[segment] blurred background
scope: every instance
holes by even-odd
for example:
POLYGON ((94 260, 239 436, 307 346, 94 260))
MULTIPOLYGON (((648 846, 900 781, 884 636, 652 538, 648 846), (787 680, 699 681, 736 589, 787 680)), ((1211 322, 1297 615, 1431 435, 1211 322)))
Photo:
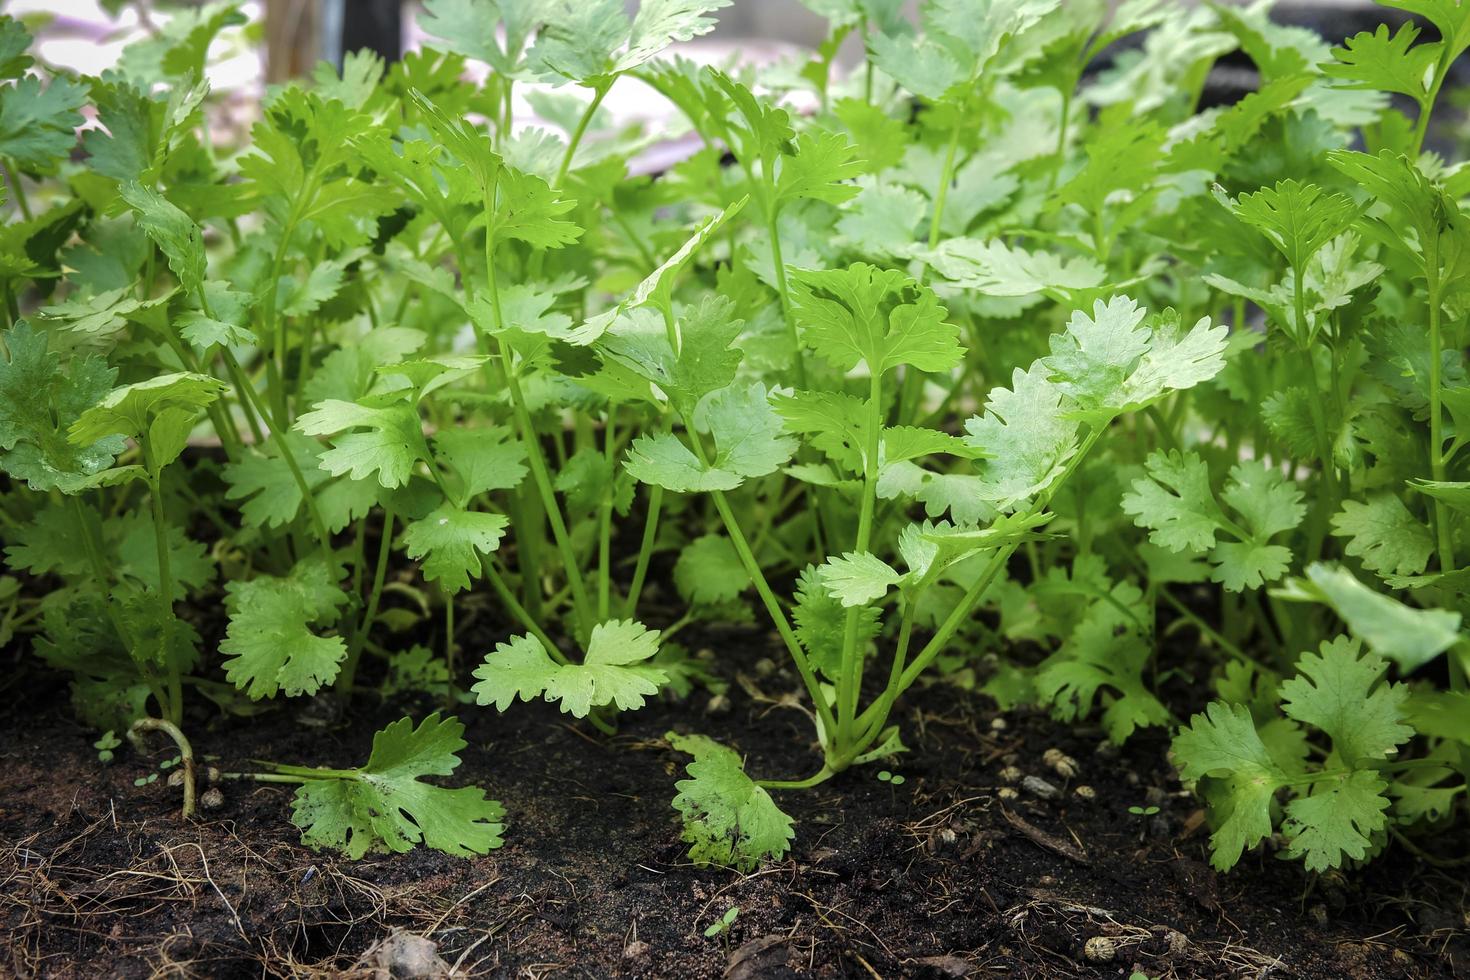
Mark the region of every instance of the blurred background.
MULTIPOLYGON (((252 121, 258 100, 266 84, 309 75, 320 61, 340 66, 343 53, 367 47, 391 62, 428 40, 417 22, 422 6, 417 0, 251 0, 236 4, 184 0, 0 0, 4 10, 25 20, 37 40, 42 63, 92 76, 118 63, 126 46, 165 28, 178 31, 238 9, 245 21, 223 32, 209 50, 206 73, 222 109, 211 125, 243 131, 252 121)), ((818 46, 826 37, 826 20, 811 9, 841 4, 836 0, 737 0, 717 14, 719 28, 711 35, 673 46, 673 52, 703 63, 767 63, 787 59, 818 46)), ((1284 0, 1275 4, 1228 0, 1244 6, 1269 6, 1275 21, 1311 29, 1333 42, 1384 22, 1395 25, 1405 18, 1401 12, 1364 0, 1284 0)), ((672 106, 632 79, 615 87, 603 105, 616 122, 664 122, 672 106)), ((1252 63, 1239 51, 1222 58, 1210 75, 1203 98, 1204 106, 1229 104, 1255 88, 1258 82, 1252 63)), ((855 32, 835 59, 838 73, 859 59, 855 32)), ((538 122, 521 85, 516 118, 530 125, 538 122)), ((1126 41, 1105 53, 1097 70, 1128 46, 1126 41)), ((1182 9, 1197 6, 1201 0, 1174 0, 1182 9)), ((917 18, 917 0, 907 0, 908 14, 917 18)), ((626 0, 629 11, 637 9, 637 0, 626 0)), ((1433 38, 1433 27, 1426 27, 1426 39, 1433 38)))

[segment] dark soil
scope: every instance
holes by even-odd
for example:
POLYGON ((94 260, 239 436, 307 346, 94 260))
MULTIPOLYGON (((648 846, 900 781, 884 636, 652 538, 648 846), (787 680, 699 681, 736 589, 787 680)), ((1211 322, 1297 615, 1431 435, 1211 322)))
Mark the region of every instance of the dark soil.
MULTIPOLYGON (((1101 736, 1030 713, 998 714, 990 700, 938 685, 910 694, 900 721, 911 752, 891 767, 906 779, 895 787, 867 769, 777 799, 799 822, 790 857, 750 875, 689 865, 670 800, 684 760, 661 740, 668 728, 704 732, 740 748, 755 776, 798 777, 816 766, 810 723, 790 695, 794 680, 779 672, 732 686, 728 697, 653 705, 624 719, 622 734, 609 740, 541 705, 461 710, 470 743, 454 782, 484 785, 509 811, 506 847, 474 861, 423 851, 351 862, 304 849, 288 821, 291 787, 229 783, 223 807, 181 824, 176 789, 133 783, 168 752, 147 760, 122 750, 113 766, 99 766, 89 734, 68 719, 65 689, 56 680, 28 677, 0 715, 0 975, 63 977, 378 976, 406 935, 426 937, 458 975, 520 977, 1129 977, 1449 977, 1470 972, 1466 879, 1396 851, 1362 871, 1319 878, 1261 851, 1224 877, 1209 869, 1201 813, 1171 773, 1163 737, 1138 737, 1120 752, 1101 747, 1101 736), (1004 778, 1008 765, 1051 782, 1059 795, 1045 800, 1004 778), (1067 781, 1042 761, 1049 747, 1074 756, 1080 771, 1067 781), (704 930, 735 904, 741 911, 726 936, 705 939, 704 930), (1130 814, 1129 806, 1161 808, 1155 816, 1130 814)), ((364 706, 348 728, 303 727, 292 710, 194 724, 196 750, 227 768, 248 768, 251 758, 345 766, 364 761, 375 729, 408 711, 421 717, 429 704, 364 706)), ((1464 836, 1429 842, 1441 855, 1467 852, 1464 836)), ((725 640, 744 655, 765 641, 753 632, 725 640)))

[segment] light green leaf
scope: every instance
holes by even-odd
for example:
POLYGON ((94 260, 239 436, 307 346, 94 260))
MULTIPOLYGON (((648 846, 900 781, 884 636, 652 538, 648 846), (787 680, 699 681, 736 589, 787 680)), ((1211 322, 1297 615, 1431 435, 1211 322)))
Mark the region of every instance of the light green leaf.
POLYGON ((228 583, 225 604, 230 616, 226 637, 219 646, 228 659, 224 662, 226 677, 255 701, 282 693, 288 696, 312 695, 335 677, 346 654, 346 644, 340 637, 317 635, 311 627, 332 624, 348 597, 337 584, 337 574, 326 562, 310 559, 298 563, 287 577, 259 576, 253 579, 228 583))
POLYGON ((469 588, 472 580, 480 578, 483 557, 497 550, 509 521, 505 515, 464 510, 446 501, 425 517, 409 523, 404 530, 402 539, 408 558, 422 560, 422 573, 426 581, 435 582, 450 595, 469 588))
POLYGON ((679 781, 673 805, 684 820, 683 840, 691 845, 689 857, 698 865, 730 866, 749 873, 767 858, 779 858, 786 853, 794 836, 793 821, 777 807, 768 792, 746 775, 739 755, 705 736, 670 733, 666 736, 675 749, 695 757, 686 767, 689 778, 679 781))
POLYGON ((846 608, 867 605, 883 597, 889 588, 898 584, 904 577, 882 560, 867 552, 849 552, 838 558, 829 558, 819 569, 822 585, 846 608))

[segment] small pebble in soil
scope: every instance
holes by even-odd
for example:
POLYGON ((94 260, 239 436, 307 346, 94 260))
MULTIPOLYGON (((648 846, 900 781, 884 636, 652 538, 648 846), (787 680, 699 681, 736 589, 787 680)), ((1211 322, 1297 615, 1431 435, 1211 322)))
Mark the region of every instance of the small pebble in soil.
POLYGON ((772 675, 776 670, 776 664, 771 658, 765 657, 757 661, 754 665, 754 672, 757 678, 763 679, 772 675))
POLYGON ((1116 943, 1110 937, 1096 936, 1087 940, 1084 945, 1084 956, 1089 962, 1100 963, 1110 962, 1116 957, 1117 951, 1116 943))
POLYGON ((1075 795, 1080 799, 1089 802, 1096 800, 1096 792, 1090 785, 1078 785, 1074 790, 1075 795))
POLYGON ((1014 783, 1018 782, 1022 779, 1023 774, 1019 767, 1012 765, 1008 765, 1001 769, 999 776, 1002 780, 1008 783, 1014 783))
POLYGON ((625 947, 622 954, 623 958, 629 960, 633 960, 640 959, 648 955, 650 949, 649 944, 640 940, 634 940, 625 947))
POLYGON ((199 796, 199 803, 200 807, 206 810, 215 810, 220 808, 224 805, 225 799, 223 792, 217 787, 211 787, 199 796))
POLYGON ((1034 796, 1045 800, 1055 799, 1060 793, 1056 786, 1037 776, 1025 776, 1022 781, 1022 789, 1034 796))
POLYGON ((1079 767, 1077 761, 1056 748, 1049 748, 1043 753, 1042 762, 1064 779, 1074 778, 1079 772, 1079 767))
POLYGON ((1310 907, 1309 912, 1310 917, 1319 925, 1326 925, 1329 920, 1329 915, 1327 907, 1323 904, 1318 903, 1310 907))
POLYGON ((1188 950, 1189 944, 1189 940, 1184 934, 1176 930, 1169 930, 1166 934, 1165 938, 1170 954, 1176 956, 1184 954, 1188 950))
POLYGON ((991 730, 997 732, 1004 731, 1008 728, 1008 724, 1005 718, 1001 717, 994 717, 990 723, 991 730))
POLYGON ((730 710, 731 704, 729 698, 724 694, 715 694, 709 700, 706 706, 706 713, 712 715, 725 713, 730 710))
POLYGON ((1007 801, 1012 801, 1019 798, 1019 794, 1017 790, 1008 786, 998 788, 997 796, 1000 800, 1007 801))

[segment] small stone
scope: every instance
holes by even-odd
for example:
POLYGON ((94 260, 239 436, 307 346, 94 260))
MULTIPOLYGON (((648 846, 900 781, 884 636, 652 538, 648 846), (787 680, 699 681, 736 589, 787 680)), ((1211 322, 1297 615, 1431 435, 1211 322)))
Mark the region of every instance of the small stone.
POLYGON ((1005 767, 1000 771, 999 776, 1002 780, 1008 783, 1018 783, 1023 777, 1023 772, 1016 766, 1010 765, 1005 767))
POLYGON ((714 715, 726 713, 731 709, 731 701, 724 693, 713 695, 709 700, 705 709, 707 714, 714 715))
POLYGON ((1110 938, 1103 936, 1096 936, 1087 940, 1084 946, 1084 956, 1089 962, 1098 963, 1105 963, 1110 962, 1116 957, 1117 951, 1116 943, 1110 938))
POLYGON ((200 807, 206 810, 216 810, 220 808, 224 805, 225 799, 223 792, 217 787, 211 787, 199 796, 199 803, 200 807))
POLYGON ((1022 781, 1022 787, 1025 791, 1038 798, 1047 800, 1054 799, 1060 795, 1060 791, 1054 785, 1039 777, 1033 776, 1025 776, 1022 781))
POLYGON ((1019 794, 1017 790, 1009 786, 1001 787, 997 790, 997 797, 1002 800, 1007 801, 1013 801, 1019 798, 1019 794))
POLYGON ((181 768, 173 770, 169 775, 167 781, 167 785, 171 787, 178 787, 182 786, 184 779, 184 773, 181 768))
POLYGON ((437 945, 427 937, 396 929, 390 936, 378 945, 374 952, 375 966, 389 977, 411 980, 437 980, 450 976, 450 966, 438 954, 437 945))
POLYGON ((640 959, 648 955, 650 949, 649 944, 640 940, 634 940, 625 947, 622 953, 623 959, 632 960, 640 959))
POLYGON ((220 770, 214 766, 207 766, 204 771, 205 781, 209 783, 215 783, 220 781, 221 777, 220 770))
POLYGON ((1095 790, 1090 785, 1078 785, 1074 790, 1075 795, 1080 799, 1089 802, 1094 801, 1097 795, 1095 790))
POLYGON ((757 678, 763 679, 769 677, 774 674, 777 668, 775 662, 768 656, 757 661, 754 665, 754 672, 757 678))
POLYGON ((998 732, 1007 730, 1008 724, 1005 718, 997 716, 993 718, 990 724, 991 730, 998 732))
POLYGON ((1181 955, 1187 951, 1189 946, 1189 940, 1184 934, 1176 930, 1169 930, 1164 937, 1169 951, 1171 955, 1181 955))
POLYGON ((1319 925, 1326 925, 1329 920, 1329 915, 1327 907, 1323 904, 1318 903, 1310 907, 1308 911, 1311 918, 1319 925))
POLYGON ((1043 763, 1064 779, 1074 778, 1079 772, 1079 767, 1077 761, 1056 748, 1050 748, 1045 751, 1042 758, 1043 763))

